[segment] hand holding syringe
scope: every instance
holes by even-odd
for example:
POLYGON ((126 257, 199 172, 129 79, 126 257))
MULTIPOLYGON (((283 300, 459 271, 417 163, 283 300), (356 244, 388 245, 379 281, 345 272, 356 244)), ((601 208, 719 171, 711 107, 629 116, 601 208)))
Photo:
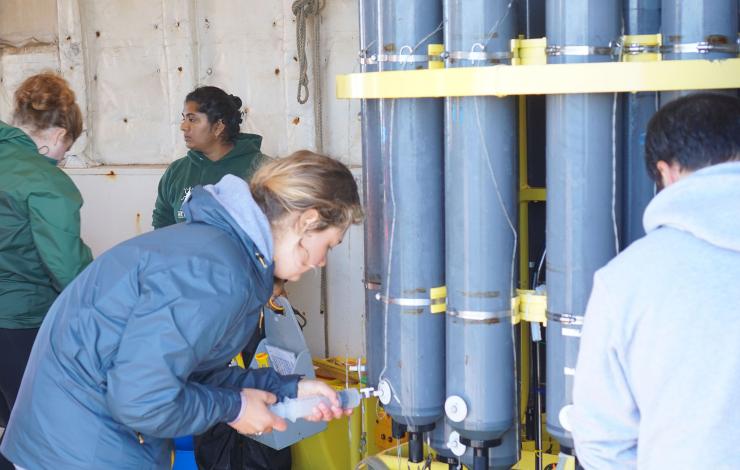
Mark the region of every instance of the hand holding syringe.
MULTIPOLYGON (((280 417, 294 422, 298 419, 313 415, 315 409, 320 403, 324 403, 328 407, 332 406, 331 400, 324 396, 317 395, 302 398, 286 399, 280 402, 270 406, 270 411, 280 417)), ((361 398, 359 390, 354 389, 347 389, 337 392, 337 396, 340 406, 344 410, 349 410, 357 407, 360 403, 361 398)))

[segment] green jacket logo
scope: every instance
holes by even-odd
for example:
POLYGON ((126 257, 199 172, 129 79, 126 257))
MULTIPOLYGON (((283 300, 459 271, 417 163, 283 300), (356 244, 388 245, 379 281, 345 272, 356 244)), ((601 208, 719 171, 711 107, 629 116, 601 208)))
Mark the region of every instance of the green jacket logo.
POLYGON ((190 198, 192 194, 192 186, 189 186, 183 189, 183 195, 180 200, 180 207, 177 212, 177 219, 182 220, 184 220, 185 216, 184 215, 184 211, 180 208, 182 207, 182 203, 187 202, 190 198))

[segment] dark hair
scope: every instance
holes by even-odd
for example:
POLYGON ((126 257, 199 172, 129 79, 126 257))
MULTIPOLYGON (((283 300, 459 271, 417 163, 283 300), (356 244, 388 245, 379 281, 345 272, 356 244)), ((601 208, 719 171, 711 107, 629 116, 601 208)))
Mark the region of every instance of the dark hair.
POLYGON ((38 131, 47 129, 51 127, 58 127, 67 131, 67 135, 73 143, 81 134, 83 126, 81 111, 75 100, 75 95, 66 80, 53 73, 47 72, 28 77, 16 91, 14 96, 15 104, 13 119, 16 124, 29 127, 31 131, 38 131))
POLYGON ((198 104, 198 112, 206 114, 209 124, 216 124, 220 119, 224 124, 225 128, 224 133, 225 140, 229 142, 235 142, 240 132, 240 125, 242 121, 241 112, 242 101, 238 96, 228 94, 223 90, 217 87, 211 86, 203 86, 195 89, 187 95, 185 101, 198 104))
POLYGON ((363 216, 357 184, 350 170, 342 163, 329 157, 303 150, 284 158, 269 160, 263 163, 250 180, 250 187, 254 198, 273 226, 280 223, 288 213, 316 209, 319 215, 319 220, 310 230, 320 231, 330 227, 346 228, 350 225, 360 223, 363 216))
POLYGON ((645 158, 648 172, 655 181, 660 183, 660 174, 657 169, 658 160, 669 164, 676 163, 683 169, 692 171, 728 161, 740 159, 740 99, 732 96, 712 93, 697 93, 680 98, 665 105, 652 117, 648 124, 645 146, 645 158))

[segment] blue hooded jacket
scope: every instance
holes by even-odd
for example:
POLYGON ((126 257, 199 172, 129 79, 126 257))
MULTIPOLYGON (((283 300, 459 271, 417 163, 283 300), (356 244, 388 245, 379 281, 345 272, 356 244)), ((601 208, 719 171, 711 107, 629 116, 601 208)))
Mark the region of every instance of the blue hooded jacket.
POLYGON ((272 247, 268 221, 254 202, 245 181, 229 175, 216 186, 195 188, 186 207, 187 223, 147 233, 116 246, 98 258, 64 290, 50 310, 38 334, 0 451, 16 465, 30 469, 170 469, 171 437, 200 433, 218 423, 235 420, 241 409, 240 388, 257 388, 274 392, 279 398, 296 396, 298 376, 280 376, 271 369, 247 370, 226 365, 246 344, 257 326, 260 310, 271 295, 273 283, 272 247))

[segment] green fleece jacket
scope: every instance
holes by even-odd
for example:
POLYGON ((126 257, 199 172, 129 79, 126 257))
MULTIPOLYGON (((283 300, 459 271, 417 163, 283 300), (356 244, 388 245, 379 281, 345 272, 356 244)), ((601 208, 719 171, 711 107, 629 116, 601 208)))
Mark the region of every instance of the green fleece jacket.
POLYGON ((39 154, 36 145, 26 133, 0 121, 0 328, 13 329, 38 327, 57 296, 92 260, 91 252, 80 238, 80 210, 82 197, 72 181, 64 172, 55 166, 55 161, 39 154))
POLYGON ((173 162, 167 169, 160 180, 158 188, 158 194, 153 213, 152 224, 155 229, 175 224, 185 220, 181 207, 183 202, 193 187, 198 185, 215 184, 228 173, 248 180, 264 157, 260 151, 262 137, 254 134, 240 133, 232 150, 219 160, 214 162, 210 160, 202 153, 198 151, 190 150, 186 156, 173 162))

